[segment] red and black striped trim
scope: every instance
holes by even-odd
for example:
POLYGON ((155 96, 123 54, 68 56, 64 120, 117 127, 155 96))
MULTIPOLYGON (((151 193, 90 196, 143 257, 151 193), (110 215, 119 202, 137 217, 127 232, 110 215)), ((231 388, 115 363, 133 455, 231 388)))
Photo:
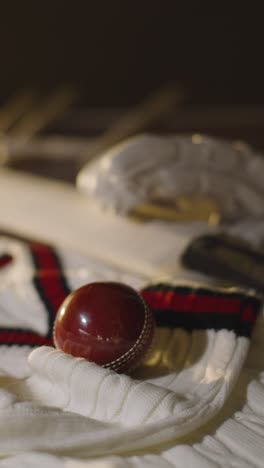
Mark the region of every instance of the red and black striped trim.
POLYGON ((48 346, 53 346, 53 341, 51 337, 43 336, 29 329, 0 328, 0 345, 12 346, 16 345, 17 346, 22 346, 24 345, 32 347, 45 345, 48 346))
POLYGON ((62 266, 59 257, 54 248, 44 244, 36 242, 30 242, 29 246, 35 267, 35 274, 33 279, 33 283, 37 291, 40 298, 44 304, 48 314, 49 320, 49 328, 47 337, 52 337, 52 330, 55 317, 58 309, 71 290, 63 273, 62 266))
MULTIPOLYGON (((55 249, 46 244, 32 240, 27 240, 13 234, 1 233, 8 237, 19 240, 24 242, 26 247, 29 248, 35 270, 32 281, 40 299, 43 303, 48 316, 48 333, 44 336, 30 329, 18 329, 0 327, 0 345, 5 345, 9 346, 16 345, 21 346, 25 345, 34 347, 44 345, 53 346, 52 332, 54 320, 58 309, 63 301, 71 291, 64 274, 60 259, 55 249)), ((7 261, 10 256, 6 253, 7 261)))
POLYGON ((213 329, 218 330, 222 329, 233 330, 237 335, 249 337, 261 306, 261 302, 256 296, 234 291, 213 290, 208 288, 196 288, 184 286, 173 286, 166 284, 157 284, 143 289, 141 293, 146 302, 154 313, 157 325, 158 327, 182 328, 190 332, 195 329, 213 329))
MULTIPOLYGON (((141 293, 148 305, 153 311, 158 326, 174 328, 180 327, 190 331, 197 329, 213 329, 217 330, 224 329, 233 330, 238 336, 250 336, 255 321, 261 306, 260 300, 255 296, 233 291, 202 288, 195 288, 187 286, 174 286, 167 284, 156 284, 143 289, 141 293)), ((59 257, 54 248, 34 240, 27 240, 18 236, 1 232, 7 236, 24 242, 30 250, 35 269, 35 273, 32 281, 48 314, 48 332, 45 337, 31 330, 0 328, 0 345, 26 345, 30 346, 53 345, 52 334, 53 323, 58 309, 65 298, 71 291, 63 272, 62 266, 59 257)), ((12 261, 12 257, 8 253, 3 256, 2 265, 6 265, 12 261)))

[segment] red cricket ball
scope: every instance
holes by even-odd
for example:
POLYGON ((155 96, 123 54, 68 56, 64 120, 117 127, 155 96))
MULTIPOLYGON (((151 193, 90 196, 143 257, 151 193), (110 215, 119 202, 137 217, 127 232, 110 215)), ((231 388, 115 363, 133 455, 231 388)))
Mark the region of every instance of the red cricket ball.
POLYGON ((65 300, 59 309, 55 320, 53 334, 55 346, 61 350, 76 357, 81 357, 118 372, 127 372, 133 369, 141 362, 151 343, 154 331, 154 317, 141 296, 132 288, 124 284, 113 282, 95 282, 86 285, 71 293, 65 300))

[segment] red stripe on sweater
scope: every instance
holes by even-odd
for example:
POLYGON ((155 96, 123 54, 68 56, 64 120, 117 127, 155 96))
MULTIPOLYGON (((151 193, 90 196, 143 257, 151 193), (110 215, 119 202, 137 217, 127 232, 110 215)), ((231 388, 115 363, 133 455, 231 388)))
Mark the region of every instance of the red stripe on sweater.
MULTIPOLYGON (((142 291, 141 293, 148 305, 153 309, 168 310, 178 312, 207 313, 212 314, 216 313, 231 314, 240 314, 242 303, 240 298, 202 295, 194 293, 188 294, 184 294, 173 291, 142 291)), ((250 312, 255 316, 253 310, 250 312)))
POLYGON ((7 345, 21 345, 36 346, 40 346, 44 345, 51 346, 53 345, 52 339, 38 334, 30 331, 14 330, 7 329, 5 330, 0 330, 0 343, 7 345))
POLYGON ((47 305, 52 309, 53 313, 56 314, 59 307, 70 292, 70 290, 63 280, 62 273, 57 257, 51 248, 45 245, 37 243, 30 243, 30 247, 33 254, 36 266, 35 283, 36 281, 39 292, 47 305))

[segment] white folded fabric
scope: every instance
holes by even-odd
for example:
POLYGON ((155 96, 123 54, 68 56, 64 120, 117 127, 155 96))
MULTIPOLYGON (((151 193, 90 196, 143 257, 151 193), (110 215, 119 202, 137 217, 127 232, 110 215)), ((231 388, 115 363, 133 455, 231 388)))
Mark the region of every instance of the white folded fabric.
MULTIPOLYGON (((0 292, 1 318, 1 347, 0 365, 2 377, 0 396, 0 453, 2 457, 13 457, 26 452, 33 452, 28 459, 36 457, 36 452, 42 452, 40 459, 47 460, 45 453, 63 457, 86 458, 135 453, 142 451, 150 452, 167 444, 175 445, 210 421, 223 407, 237 380, 246 357, 249 345, 249 332, 255 316, 255 298, 245 297, 235 292, 218 292, 220 302, 216 304, 214 291, 179 285, 152 285, 148 288, 143 287, 146 279, 117 269, 111 269, 98 262, 63 249, 55 249, 35 241, 28 241, 2 236, 0 240, 2 264, 0 274, 2 279, 0 292), (38 346, 51 343, 51 329, 56 311, 52 308, 71 290, 87 282, 101 279, 108 279, 122 281, 142 290, 143 295, 156 314, 157 329, 152 349, 146 361, 132 376, 120 375, 84 360, 71 357, 49 346, 38 346), (185 310, 175 307, 179 300, 183 302, 195 292, 199 293, 197 301, 185 310), (160 311, 160 300, 164 305, 164 310, 160 311), (59 296, 54 298, 54 289, 59 296), (31 352, 32 346, 38 348, 31 352)), ((66 459, 65 463, 71 465, 74 461, 66 459)), ((51 458, 51 462, 55 464, 56 458, 51 458)))
POLYGON ((34 467, 75 468, 103 468, 137 467, 144 468, 155 467, 159 468, 204 467, 212 468, 257 467, 261 468, 263 464, 263 436, 264 416, 263 411, 264 383, 263 372, 257 373, 263 366, 263 343, 264 319, 260 317, 253 333, 251 350, 229 401, 222 409, 218 416, 208 425, 190 435, 183 442, 171 444, 170 448, 163 450, 157 447, 152 451, 128 456, 114 455, 103 457, 89 457, 52 455, 40 451, 23 453, 6 458, 0 462, 0 468, 34 467), (244 400, 246 403, 243 409, 239 410, 244 400))
POLYGON ((129 139, 105 151, 100 157, 90 161, 82 168, 77 178, 77 186, 85 194, 92 198, 103 207, 125 214, 141 203, 157 200, 173 204, 178 197, 184 195, 208 196, 216 202, 224 219, 237 219, 237 217, 264 216, 263 203, 264 189, 261 174, 264 169, 264 163, 262 155, 255 152, 247 145, 241 142, 232 142, 200 135, 168 135, 162 136, 147 134, 143 134, 129 139))

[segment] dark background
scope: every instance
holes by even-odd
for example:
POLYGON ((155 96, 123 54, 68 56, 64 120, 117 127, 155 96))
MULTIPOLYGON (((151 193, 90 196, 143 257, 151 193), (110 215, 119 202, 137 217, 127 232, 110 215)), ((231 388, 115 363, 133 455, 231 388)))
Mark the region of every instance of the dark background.
POLYGON ((182 80, 190 90, 189 103, 196 105, 234 104, 241 105, 251 104, 258 105, 264 104, 263 82, 263 18, 261 12, 253 7, 258 2, 245 2, 246 8, 237 1, 225 8, 218 2, 197 2, 121 0, 71 1, 54 0, 50 1, 11 1, 1 2, 0 30, 0 52, 1 62, 0 85, 0 100, 4 100, 18 88, 31 86, 38 87, 41 91, 65 82, 74 83, 82 92, 81 103, 85 105, 114 106, 134 104, 166 81, 182 80))

